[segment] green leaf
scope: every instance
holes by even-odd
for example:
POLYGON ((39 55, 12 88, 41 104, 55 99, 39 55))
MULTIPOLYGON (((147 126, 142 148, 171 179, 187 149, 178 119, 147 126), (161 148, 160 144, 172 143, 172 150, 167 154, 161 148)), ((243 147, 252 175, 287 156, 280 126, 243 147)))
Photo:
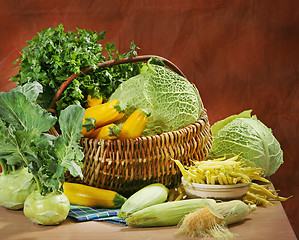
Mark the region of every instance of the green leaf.
POLYGON ((38 103, 44 108, 48 109, 56 92, 63 82, 72 74, 80 72, 80 69, 91 66, 95 69, 77 78, 80 84, 72 82, 63 94, 57 106, 57 110, 58 114, 63 109, 70 105, 78 104, 84 106, 88 92, 89 86, 97 86, 103 99, 107 99, 121 82, 139 73, 140 63, 131 63, 102 69, 98 69, 97 63, 113 59, 136 56, 138 47, 132 42, 127 53, 120 54, 116 48, 115 43, 107 43, 104 48, 100 43, 105 37, 107 32, 103 31, 99 34, 90 30, 78 29, 76 33, 71 31, 65 32, 62 23, 55 28, 51 27, 47 29, 43 28, 33 39, 27 41, 28 45, 22 49, 20 57, 13 63, 18 65, 19 72, 10 79, 19 85, 23 85, 29 82, 38 81, 43 87, 44 92, 38 95, 38 103), (110 76, 106 76, 103 71, 108 70, 110 76))
POLYGON ((40 137, 41 138, 36 138, 34 141, 37 147, 38 146, 40 148, 45 148, 51 146, 53 146, 53 143, 56 138, 56 137, 50 134, 44 133, 42 133, 40 137))
POLYGON ((87 132, 91 131, 91 130, 96 128, 95 121, 96 123, 96 119, 94 117, 92 118, 85 118, 85 123, 81 126, 84 127, 85 127, 87 132))
POLYGON ((232 115, 224 119, 219 121, 212 125, 211 130, 213 135, 216 135, 220 129, 222 129, 226 125, 235 119, 240 118, 251 118, 251 114, 252 110, 247 110, 240 113, 241 114, 232 115))
POLYGON ((7 133, 7 127, 5 122, 0 118, 0 146, 2 141, 3 142, 5 140, 7 133))
POLYGON ((82 130, 82 123, 85 111, 81 106, 72 105, 63 110, 62 110, 60 115, 59 122, 60 127, 62 135, 57 138, 54 144, 54 151, 57 159, 59 159, 61 165, 70 171, 70 172, 74 177, 79 175, 82 179, 83 177, 80 167, 76 163, 76 161, 80 161, 83 159, 84 155, 81 150, 79 146, 78 142, 82 135, 80 133, 82 130))
POLYGON ((158 65, 164 67, 165 65, 163 61, 154 57, 152 57, 148 60, 148 64, 153 64, 158 65))
POLYGON ((40 93, 42 93, 43 89, 41 84, 37 82, 32 82, 34 83, 28 83, 22 86, 19 86, 11 90, 12 91, 18 91, 22 93, 31 101, 35 101, 40 93))
POLYGON ((81 134, 84 109, 80 106, 70 106, 61 112, 59 120, 62 135, 58 137, 45 133, 56 121, 56 117, 53 117, 38 105, 32 102, 34 98, 32 92, 35 86, 39 85, 29 84, 6 93, 0 93, 0 151, 1 165, 5 164, 4 170, 17 168, 25 165, 34 176, 41 194, 46 194, 53 191, 57 191, 59 187, 59 179, 64 179, 64 172, 68 169, 74 175, 83 177, 79 162, 84 156, 78 144, 81 134), (24 94, 29 94, 27 98, 24 94), (11 168, 6 166, 12 166, 11 168))
POLYGON ((39 135, 34 131, 16 131, 12 129, 9 127, 4 138, 1 139, 0 144, 0 156, 5 158, 7 162, 7 164, 12 166, 15 165, 25 165, 24 160, 22 157, 23 154, 27 152, 31 152, 30 149, 30 143, 39 135))
POLYGON ((5 157, 6 163, 9 165, 14 166, 22 163, 23 160, 22 159, 18 153, 14 152, 11 152, 13 153, 5 157))
POLYGON ((22 93, 18 91, 12 91, 8 92, 0 92, 0 118, 11 125, 17 130, 44 132, 48 131, 56 122, 56 117, 54 117, 43 109, 38 105, 32 102, 22 93))

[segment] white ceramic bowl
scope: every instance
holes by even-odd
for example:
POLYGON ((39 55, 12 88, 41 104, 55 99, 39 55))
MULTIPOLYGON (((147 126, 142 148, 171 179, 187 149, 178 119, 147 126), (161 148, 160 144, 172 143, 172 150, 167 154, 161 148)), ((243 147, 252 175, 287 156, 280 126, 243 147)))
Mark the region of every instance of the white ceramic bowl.
POLYGON ((245 183, 241 183, 233 185, 211 185, 207 184, 189 183, 187 184, 186 180, 182 177, 182 183, 184 187, 186 193, 189 198, 210 198, 222 200, 226 200, 239 199, 246 194, 249 188, 249 184, 245 183))

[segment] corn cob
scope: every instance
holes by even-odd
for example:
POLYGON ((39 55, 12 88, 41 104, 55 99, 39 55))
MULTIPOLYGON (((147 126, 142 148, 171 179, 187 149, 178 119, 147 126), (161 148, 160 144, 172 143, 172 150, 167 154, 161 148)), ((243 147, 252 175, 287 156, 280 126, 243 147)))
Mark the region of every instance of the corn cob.
POLYGON ((133 227, 145 227, 166 226, 172 226, 176 225, 181 221, 184 216, 197 209, 202 208, 208 206, 214 206, 217 202, 213 199, 187 199, 189 200, 184 200, 167 202, 158 204, 145 208, 134 213, 126 219, 128 226, 133 227))
POLYGON ((222 215, 218 213, 210 207, 206 207, 197 210, 185 216, 185 217, 177 233, 178 234, 187 235, 193 237, 199 237, 197 236, 206 237, 212 237, 220 239, 228 238, 232 238, 234 236, 223 223, 224 219, 222 215))
POLYGON ((138 191, 128 198, 128 199, 122 206, 118 215, 119 217, 124 219, 126 218, 133 213, 144 208, 157 204, 165 202, 167 199, 169 190, 162 184, 160 183, 154 183, 156 184, 151 184, 145 187, 138 191))
POLYGON ((231 233, 227 227, 227 225, 239 222, 245 219, 248 214, 256 209, 256 205, 250 206, 252 205, 247 206, 246 204, 239 200, 233 200, 228 202, 217 203, 213 206, 208 206, 204 208, 199 209, 185 216, 183 220, 177 233, 187 235, 194 237, 200 236, 205 237, 211 237, 221 239, 233 238, 234 234, 231 233))

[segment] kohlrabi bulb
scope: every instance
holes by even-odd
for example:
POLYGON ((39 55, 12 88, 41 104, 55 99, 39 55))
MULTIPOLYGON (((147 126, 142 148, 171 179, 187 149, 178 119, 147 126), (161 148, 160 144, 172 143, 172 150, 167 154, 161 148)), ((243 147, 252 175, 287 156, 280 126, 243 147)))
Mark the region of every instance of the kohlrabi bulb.
POLYGON ((26 200, 24 204, 24 212, 25 216, 35 223, 43 225, 57 225, 63 221, 68 215, 70 208, 70 204, 68 199, 65 194, 61 193, 56 193, 52 192, 44 196, 37 191, 35 191, 29 195, 26 200))
POLYGON ((23 208, 24 203, 26 199, 37 187, 35 182, 33 179, 33 174, 29 173, 27 168, 22 168, 5 175, 4 173, 0 174, 0 205, 1 205, 9 209, 16 210, 23 208))

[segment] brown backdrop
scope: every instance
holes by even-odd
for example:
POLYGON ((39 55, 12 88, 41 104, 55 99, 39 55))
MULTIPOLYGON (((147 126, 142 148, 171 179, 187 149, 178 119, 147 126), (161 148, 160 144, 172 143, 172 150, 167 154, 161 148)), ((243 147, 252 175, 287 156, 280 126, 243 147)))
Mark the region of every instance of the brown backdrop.
POLYGON ((217 1, 186 1, 136 0, 70 1, 48 0, 7 1, 0 0, 0 91, 7 91, 16 86, 8 79, 16 73, 11 64, 16 59, 21 48, 26 45, 25 41, 31 39, 44 27, 56 26, 62 22, 67 30, 75 30, 75 27, 98 31, 107 30, 106 40, 114 43, 121 52, 127 50, 130 42, 134 40, 140 48, 139 54, 154 54, 168 58, 181 68, 189 80, 197 85, 208 113, 210 122, 213 123, 227 116, 249 109, 253 109, 253 113, 271 129, 281 144, 284 152, 284 163, 271 180, 284 196, 295 195, 283 205, 294 229, 299 235, 298 198, 299 190, 298 186, 299 176, 298 166, 299 120, 299 90, 298 82, 299 60, 299 5, 297 0, 275 1, 246 0, 242 1, 223 0, 217 1))

